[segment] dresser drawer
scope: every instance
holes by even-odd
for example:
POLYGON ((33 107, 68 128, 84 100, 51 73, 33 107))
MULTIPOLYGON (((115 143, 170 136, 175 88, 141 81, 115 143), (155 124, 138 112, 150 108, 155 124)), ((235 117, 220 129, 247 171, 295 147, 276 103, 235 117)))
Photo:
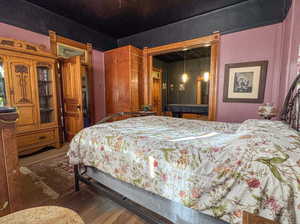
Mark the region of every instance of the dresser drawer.
MULTIPOLYGON (((35 145, 41 145, 50 142, 55 141, 55 130, 46 130, 48 131, 43 131, 35 133, 31 133, 17 136, 17 144, 19 149, 25 148, 28 147, 35 145)), ((23 150, 18 150, 21 151, 23 150)))

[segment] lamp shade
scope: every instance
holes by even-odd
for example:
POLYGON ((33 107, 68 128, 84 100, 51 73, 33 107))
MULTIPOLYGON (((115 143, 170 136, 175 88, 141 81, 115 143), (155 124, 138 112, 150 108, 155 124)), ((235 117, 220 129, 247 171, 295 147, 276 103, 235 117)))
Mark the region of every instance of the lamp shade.
POLYGON ((205 72, 203 78, 205 82, 208 82, 209 80, 209 72, 205 72))
POLYGON ((181 78, 183 83, 186 83, 188 81, 188 77, 189 78, 187 73, 183 73, 181 78))
POLYGON ((266 119, 271 119, 271 118, 276 116, 277 115, 277 111, 275 107, 274 108, 273 104, 267 103, 261 106, 259 106, 258 110, 258 114, 266 119))

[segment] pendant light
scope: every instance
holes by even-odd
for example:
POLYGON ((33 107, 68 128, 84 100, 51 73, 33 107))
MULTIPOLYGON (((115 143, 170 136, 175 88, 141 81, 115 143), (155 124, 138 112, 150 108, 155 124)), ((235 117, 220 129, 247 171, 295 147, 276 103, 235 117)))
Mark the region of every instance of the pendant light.
POLYGON ((184 62, 183 60, 184 64, 183 73, 181 77, 183 83, 186 83, 188 81, 188 77, 189 78, 187 73, 186 72, 186 56, 185 58, 186 54, 186 49, 183 49, 184 53, 183 57, 184 55, 184 62))
POLYGON ((203 76, 204 81, 207 82, 209 81, 209 72, 205 72, 203 76))

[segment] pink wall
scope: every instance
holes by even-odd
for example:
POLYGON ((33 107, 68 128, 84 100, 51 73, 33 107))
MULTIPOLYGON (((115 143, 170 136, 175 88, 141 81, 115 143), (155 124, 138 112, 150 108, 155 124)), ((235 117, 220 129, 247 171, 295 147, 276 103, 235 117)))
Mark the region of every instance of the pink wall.
MULTIPOLYGON (((300 1, 294 0, 292 4, 292 8, 290 10, 288 15, 283 24, 284 29, 283 54, 282 73, 280 89, 281 96, 283 96, 285 96, 291 84, 296 76, 300 71, 300 62, 297 63, 299 56, 300 36, 300 23, 296 21, 300 19, 296 17, 300 15, 300 1)), ((281 97, 280 99, 282 103, 285 97, 281 97)))
POLYGON ((0 22, 0 36, 3 37, 11 38, 21 40, 30 42, 35 44, 42 45, 46 46, 48 50, 49 48, 50 50, 50 42, 48 36, 47 36, 33 32, 20 28, 11 25, 5 24, 0 22))
MULTIPOLYGON (((105 100, 104 77, 104 61, 103 59, 104 55, 102 51, 93 50, 93 68, 94 74, 95 104, 96 119, 102 119, 105 115, 105 100)), ((36 33, 20 28, 2 23, 0 23, 0 36, 27 41, 36 44, 41 45, 45 45, 49 50, 50 46, 50 42, 48 36, 36 33)))
POLYGON ((217 120, 221 121, 240 122, 252 118, 258 118, 257 111, 259 104, 231 103, 223 103, 224 72, 225 64, 261 60, 268 60, 269 64, 265 94, 265 98, 264 102, 274 103, 280 113, 280 110, 290 85, 300 70, 300 62, 297 63, 300 40, 300 23, 297 23, 297 15, 300 15, 300 1, 294 1, 287 17, 283 23, 248 30, 221 36, 219 72, 219 82, 218 97, 217 120))
POLYGON ((282 23, 278 24, 262 27, 234 33, 221 36, 220 48, 218 94, 217 117, 217 121, 241 122, 247 119, 256 118, 260 118, 257 114, 258 106, 261 104, 243 103, 227 103, 223 102, 224 71, 226 64, 264 60, 268 60, 269 62, 264 102, 269 102, 274 103, 277 107, 279 102, 278 98, 279 94, 278 92, 280 81, 281 55, 282 27, 282 23))

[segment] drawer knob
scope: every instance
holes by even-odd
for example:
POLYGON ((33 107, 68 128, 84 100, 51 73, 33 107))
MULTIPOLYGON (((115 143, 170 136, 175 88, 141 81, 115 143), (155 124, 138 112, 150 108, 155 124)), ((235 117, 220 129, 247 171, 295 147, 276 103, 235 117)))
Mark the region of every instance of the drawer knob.
POLYGON ((8 201, 5 201, 3 206, 2 207, 1 209, 0 207, 0 211, 1 211, 6 209, 8 205, 8 201))
POLYGON ((40 136, 39 139, 40 140, 46 139, 46 136, 40 136))

